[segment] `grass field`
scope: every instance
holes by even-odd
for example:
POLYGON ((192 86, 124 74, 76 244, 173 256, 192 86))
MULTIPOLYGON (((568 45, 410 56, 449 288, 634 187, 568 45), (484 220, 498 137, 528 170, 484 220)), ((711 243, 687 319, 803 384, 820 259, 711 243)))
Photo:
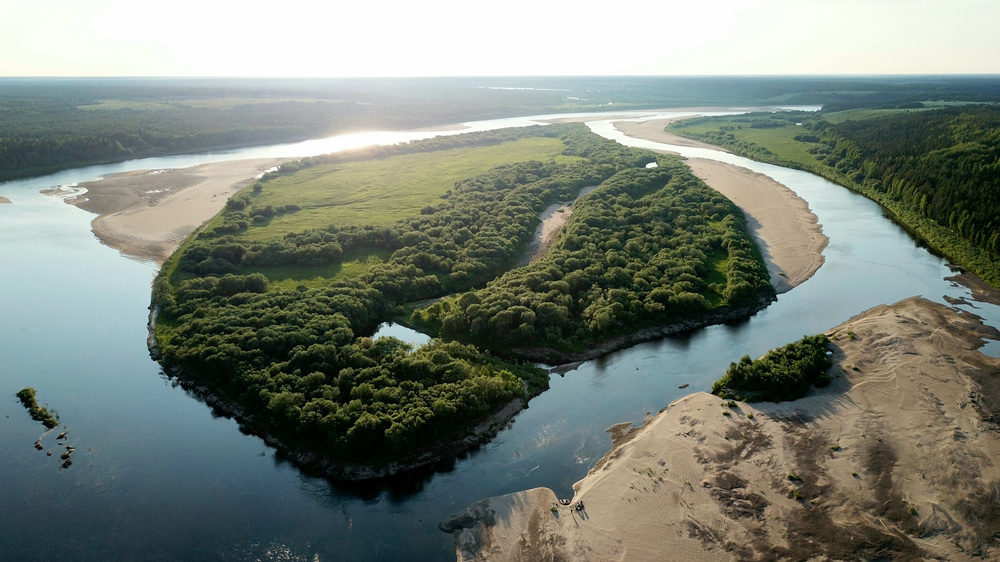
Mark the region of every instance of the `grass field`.
POLYGON ((270 290, 277 291, 291 291, 301 286, 312 288, 327 286, 334 280, 358 277, 367 272, 369 266, 387 261, 391 255, 390 251, 374 250, 346 252, 341 262, 321 267, 305 267, 299 266, 254 268, 258 272, 263 274, 270 280, 270 290))
MULTIPOLYGON (((389 158, 319 166, 303 169, 290 176, 281 176, 264 183, 262 192, 251 196, 251 206, 258 208, 295 204, 301 207, 300 211, 275 217, 264 227, 254 227, 236 236, 246 240, 265 240, 279 238, 288 233, 336 225, 387 225, 412 216, 417 216, 424 207, 439 204, 444 193, 454 187, 455 182, 475 176, 499 165, 532 160, 547 161, 551 160, 570 162, 580 158, 560 155, 566 146, 557 138, 527 138, 494 146, 469 147, 426 153, 400 155, 389 158)), ((209 222, 208 229, 221 224, 221 215, 209 222)), ((235 197, 253 193, 249 186, 235 197)))
POLYGON ((770 128, 750 128, 746 117, 740 116, 734 116, 730 118, 716 118, 710 122, 685 125, 684 121, 677 122, 667 128, 672 132, 683 135, 700 135, 725 128, 727 133, 732 133, 737 139, 753 143, 767 148, 782 158, 801 163, 811 163, 815 161, 814 156, 807 151, 814 144, 795 140, 794 136, 811 133, 800 126, 792 125, 770 128))

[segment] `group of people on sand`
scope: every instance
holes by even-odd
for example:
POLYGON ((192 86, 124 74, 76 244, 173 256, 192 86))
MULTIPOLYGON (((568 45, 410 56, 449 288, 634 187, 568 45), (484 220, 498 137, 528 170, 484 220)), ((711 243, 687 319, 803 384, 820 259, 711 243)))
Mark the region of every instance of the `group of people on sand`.
MULTIPOLYGON (((584 511, 584 505, 582 501, 580 501, 573 505, 573 509, 576 511, 584 511)), ((568 506, 572 503, 569 499, 560 499, 559 502, 562 505, 568 506)))

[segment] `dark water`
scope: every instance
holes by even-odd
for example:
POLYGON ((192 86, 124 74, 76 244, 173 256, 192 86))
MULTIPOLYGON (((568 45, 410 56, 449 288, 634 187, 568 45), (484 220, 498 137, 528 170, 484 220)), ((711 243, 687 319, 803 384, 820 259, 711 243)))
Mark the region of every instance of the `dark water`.
MULTIPOLYGON (((827 329, 870 307, 919 294, 940 302, 943 296, 968 297, 970 292, 943 279, 952 274, 945 262, 922 249, 871 202, 808 174, 726 157, 780 180, 808 201, 830 239, 825 264, 815 276, 748 321, 645 344, 585 364, 563 376, 553 375, 550 390, 537 398, 489 445, 439 469, 379 484, 343 485, 304 476, 254 437, 241 434, 233 421, 214 416, 209 408, 164 377, 145 349, 147 304, 156 266, 127 259, 98 243, 89 230, 91 215, 37 192, 129 169, 184 166, 237 157, 314 154, 331 150, 330 144, 315 143, 169 158, 74 170, 43 178, 0 184, 0 193, 15 203, 0 206, 0 452, 0 559, 157 560, 454 560, 451 537, 437 530, 437 522, 478 499, 544 485, 563 496, 611 446, 605 428, 623 421, 638 422, 689 392, 707 389, 730 362, 827 329), (72 467, 60 470, 54 432, 42 440, 53 457, 32 448, 43 427, 30 419, 13 394, 25 385, 35 387, 40 401, 57 410, 75 449, 72 467)), ((976 311, 1000 326, 998 309, 977 303, 976 311)), ((500 121, 477 125, 478 129, 505 125, 500 121)), ((413 138, 387 136, 383 142, 413 138)))

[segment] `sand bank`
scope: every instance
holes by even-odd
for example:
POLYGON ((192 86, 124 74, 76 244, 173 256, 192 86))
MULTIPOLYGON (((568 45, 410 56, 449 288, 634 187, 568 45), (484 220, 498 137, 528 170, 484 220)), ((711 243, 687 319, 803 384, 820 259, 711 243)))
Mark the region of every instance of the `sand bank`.
POLYGON ((545 256, 558 239, 559 233, 572 214, 575 202, 599 186, 590 186, 582 189, 574 201, 558 203, 548 206, 539 216, 541 222, 536 229, 535 234, 518 263, 519 267, 535 262, 545 256))
POLYGON ((631 433, 620 428, 614 448, 575 487, 573 502, 584 502, 583 511, 560 506, 551 490, 541 489, 484 500, 441 525, 454 534, 458 560, 594 560, 919 559, 967 560, 975 556, 995 558, 1000 516, 1000 446, 997 368, 1000 362, 977 351, 983 337, 1000 338, 998 331, 982 325, 977 317, 914 297, 891 306, 879 306, 828 332, 833 341, 833 385, 792 403, 727 406, 723 400, 703 392, 684 397, 631 433))
POLYGON ((687 117, 651 120, 642 122, 628 121, 614 122, 614 127, 628 136, 674 145, 709 149, 724 152, 729 152, 720 147, 676 135, 663 130, 666 126, 675 121, 697 117, 698 115, 687 117))
POLYGON ((1 196, 0 197, 0 204, 11 204, 12 202, 11 200, 5 197, 1 196))
MULTIPOLYGON (((822 251, 828 245, 828 240, 806 202, 785 186, 766 176, 738 166, 707 159, 688 159, 687 163, 698 177, 742 208, 747 217, 749 229, 761 248, 771 274, 771 281, 777 292, 786 292, 812 276, 824 262, 822 251)), ((616 122, 615 126, 626 135, 658 142, 720 150, 720 148, 667 133, 663 129, 672 119, 642 122, 616 122)))
POLYGON ((263 172, 281 163, 281 159, 254 159, 211 163, 184 169, 144 170, 117 174, 78 186, 87 190, 84 194, 70 198, 66 201, 98 215, 92 222, 92 230, 102 242, 128 256, 162 263, 190 233, 221 210, 230 196, 250 183, 263 172))

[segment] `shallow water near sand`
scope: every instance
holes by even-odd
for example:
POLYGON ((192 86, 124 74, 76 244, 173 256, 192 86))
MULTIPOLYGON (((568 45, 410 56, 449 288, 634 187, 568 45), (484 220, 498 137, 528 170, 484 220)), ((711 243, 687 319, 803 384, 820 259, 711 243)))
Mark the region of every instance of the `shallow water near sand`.
MULTIPOLYGON (((539 486, 551 487, 561 498, 611 446, 605 429, 621 421, 636 423, 689 392, 705 390, 735 360, 829 328, 870 307, 919 294, 941 303, 945 297, 972 299, 969 290, 944 279, 953 274, 945 261, 927 252, 869 201, 807 173, 752 162, 714 151, 678 148, 686 154, 724 159, 776 178, 808 201, 830 240, 824 266, 810 279, 749 320, 639 345, 584 364, 562 375, 551 375, 551 389, 536 398, 492 442, 446 465, 382 483, 342 484, 305 476, 253 436, 249 436, 164 376, 145 348, 147 309, 155 265, 125 258, 96 241, 88 224, 94 216, 38 192, 42 189, 74 184, 119 171, 183 166, 236 158, 324 153, 344 139, 145 160, 72 170, 46 177, 0 184, 0 193, 14 202, 0 207, 0 461, 0 559, 151 560, 446 560, 455 557, 451 537, 436 529, 438 521, 480 499, 539 486), (58 412, 74 451, 72 467, 60 469, 59 453, 66 449, 52 432, 42 440, 51 457, 31 446, 44 430, 21 406, 13 394, 26 385, 36 388, 39 400, 58 412)), ((975 302, 961 307, 1000 325, 999 308, 975 302)), ((532 123, 532 118, 475 123, 474 130, 532 123)), ((616 138, 608 124, 594 123, 597 132, 616 138)), ((412 133, 381 137, 386 142, 409 140, 412 133)))

